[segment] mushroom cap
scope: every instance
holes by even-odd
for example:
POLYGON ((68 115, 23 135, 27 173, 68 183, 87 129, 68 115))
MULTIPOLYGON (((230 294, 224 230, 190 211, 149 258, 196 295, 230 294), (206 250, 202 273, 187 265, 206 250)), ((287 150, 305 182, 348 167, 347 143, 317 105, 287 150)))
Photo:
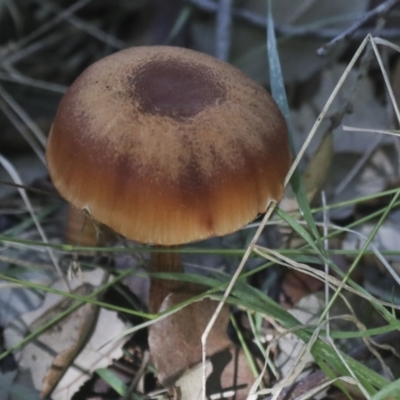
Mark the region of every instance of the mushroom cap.
POLYGON ((177 47, 155 46, 132 48, 118 52, 91 65, 77 78, 61 100, 48 141, 47 150, 47 161, 52 181, 63 197, 79 209, 85 209, 97 220, 130 239, 140 242, 162 245, 175 245, 233 232, 246 224, 265 211, 270 199, 279 201, 283 194, 283 183, 291 162, 285 122, 278 108, 266 90, 232 66, 201 53, 177 47))

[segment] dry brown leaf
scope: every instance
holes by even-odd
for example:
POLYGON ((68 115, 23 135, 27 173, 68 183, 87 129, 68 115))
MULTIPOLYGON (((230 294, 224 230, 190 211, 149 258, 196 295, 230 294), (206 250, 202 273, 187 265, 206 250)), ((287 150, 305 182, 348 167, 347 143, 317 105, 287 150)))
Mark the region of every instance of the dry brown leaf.
MULTIPOLYGON (((178 391, 181 399, 190 400, 202 400, 202 387, 203 365, 200 363, 195 366, 187 371, 178 379, 173 390, 178 391)), ((206 377, 207 377, 211 374, 213 370, 212 365, 210 360, 206 361, 205 369, 206 377)))
MULTIPOLYGON (((327 0, 296 1, 290 0, 275 1, 273 7, 273 15, 276 25, 281 27, 295 30, 329 21, 329 24, 323 24, 320 29, 346 29, 351 22, 344 15, 360 15, 367 9, 369 4, 367 0, 350 1, 346 0, 333 1, 327 0)), ((336 47, 325 57, 318 56, 315 50, 327 42, 323 38, 289 35, 279 42, 279 52, 285 83, 291 83, 306 80, 338 58, 346 47, 346 43, 342 43, 336 47)), ((231 34, 231 42, 230 57, 234 64, 244 71, 247 75, 265 85, 269 84, 266 48, 265 43, 265 31, 256 26, 234 19, 231 34)), ((192 47, 208 54, 215 54, 215 37, 214 20, 209 18, 193 18, 190 23, 192 47)), ((245 11, 260 16, 266 16, 266 1, 261 0, 247 0, 238 7, 244 7, 245 11)))
MULTIPOLYGON (((124 324, 119 320, 115 312, 101 308, 98 318, 96 320, 96 312, 85 314, 82 308, 69 317, 51 328, 47 334, 40 335, 36 341, 31 341, 20 351, 14 353, 18 361, 19 369, 14 383, 32 382, 38 391, 52 390, 50 388, 58 378, 49 367, 53 366, 57 368, 61 363, 61 370, 76 347, 78 353, 58 382, 51 395, 53 400, 69 400, 78 389, 90 376, 93 370, 105 367, 111 363, 112 358, 118 358, 122 355, 121 342, 109 342, 121 333, 125 328, 124 324), (82 350, 78 348, 83 341, 85 345, 82 350)), ((28 327, 31 331, 42 324, 48 319, 62 311, 67 305, 62 296, 54 293, 47 293, 44 301, 41 307, 34 311, 23 315, 20 319, 16 319, 8 325, 4 332, 5 342, 8 349, 20 342, 26 334, 28 327)), ((84 274, 90 284, 84 285, 84 288, 96 287, 104 281, 104 271, 98 269, 84 274)), ((63 281, 58 281, 52 287, 61 290, 65 289, 63 281)), ((78 280, 71 281, 71 286, 76 288, 80 284, 78 280)), ((86 288, 77 290, 82 291, 87 294, 86 288)))
POLYGON ((327 130, 322 140, 306 168, 304 174, 304 183, 306 190, 308 200, 311 203, 323 186, 326 180, 327 175, 330 168, 334 152, 332 132, 327 130))
POLYGON ((324 283, 317 279, 311 276, 296 270, 291 270, 286 274, 282 284, 282 290, 285 298, 281 300, 281 304, 287 305, 291 307, 296 304, 304 297, 310 294, 320 291, 324 288, 324 283), (289 305, 287 303, 289 299, 289 305))
POLYGON ((243 350, 232 344, 230 347, 219 353, 213 355, 211 358, 213 369, 213 373, 208 377, 207 384, 207 394, 211 395, 222 394, 224 399, 245 400, 251 387, 255 380, 255 379, 246 356, 243 350))
MULTIPOLYGON (((345 115, 341 124, 333 132, 333 140, 335 153, 347 153, 364 154, 379 135, 372 132, 349 132, 342 129, 343 125, 354 127, 374 129, 390 129, 391 125, 388 119, 386 106, 377 101, 373 79, 365 75, 358 86, 355 99, 352 105, 352 113, 345 115)), ((318 89, 312 98, 302 102, 299 110, 292 110, 291 115, 295 132, 294 138, 296 149, 301 148, 322 108, 328 99, 347 67, 347 64, 337 64, 321 72, 318 89)), ((327 114, 328 118, 341 110, 346 103, 354 96, 354 85, 359 79, 359 70, 354 68, 348 76, 346 82, 339 91, 327 114)), ((306 151, 305 160, 310 159, 317 149, 325 129, 329 127, 330 122, 327 118, 322 124, 306 151)))
MULTIPOLYGON (((38 359, 42 360, 41 366, 46 372, 43 379, 40 397, 46 398, 52 391, 85 342, 90 331, 95 321, 97 313, 97 307, 91 304, 86 304, 44 332, 38 339, 33 342, 34 346, 28 346, 26 350, 33 359, 38 359)), ((30 327, 30 331, 34 331, 40 328, 52 319, 68 308, 72 306, 75 300, 67 298, 62 300, 43 315, 32 323, 30 327)), ((75 289, 74 293, 81 296, 88 296, 93 290, 93 285, 85 284, 75 289)))
MULTIPOLYGON (((159 382, 165 386, 171 386, 175 381, 175 386, 180 392, 181 398, 187 400, 194 400, 201 399, 201 364, 202 354, 201 337, 219 302, 207 299, 193 303, 174 314, 157 322, 150 328, 149 337, 149 344, 152 356, 157 368, 159 382)), ((207 395, 223 395, 222 398, 239 400, 246 399, 249 390, 255 379, 243 350, 232 343, 227 334, 227 330, 229 319, 229 308, 224 306, 207 340, 207 365, 211 361, 212 371, 207 378, 207 395)), ((181 292, 175 292, 168 295, 162 304, 160 311, 163 311, 190 298, 193 294, 181 292)))
MULTIPOLYGON (((207 398, 224 399, 245 400, 252 385, 255 379, 250 367, 244 351, 236 346, 231 344, 229 347, 213 355, 206 362, 206 376, 207 398)), ((190 400, 202 400, 202 375, 203 371, 202 364, 200 363, 195 366, 184 373, 175 384, 175 390, 178 390, 181 399, 190 400)))
MULTIPOLYGON (((293 372, 292 369, 301 352, 305 349, 306 345, 295 333, 291 332, 286 334, 278 340, 278 349, 277 356, 275 360, 275 364, 283 378, 287 377, 293 372)), ((314 325, 318 323, 318 320, 325 305, 324 294, 321 292, 317 292, 301 298, 293 308, 287 311, 298 320, 302 325, 314 325)), ((313 363, 313 356, 308 352, 301 356, 301 362, 304 365, 313 363)))
MULTIPOLYGON (((208 299, 193 303, 172 315, 159 321, 152 325, 149 331, 149 343, 150 351, 157 369, 159 382, 165 386, 170 386, 188 369, 201 362, 202 354, 201 337, 219 302, 208 299)), ((229 320, 229 308, 224 306, 208 338, 207 345, 207 356, 210 356, 228 347, 231 343, 226 332, 229 320)), ((160 313, 188 299, 193 295, 186 293, 178 292, 169 294, 164 300, 160 309, 160 313)))
POLYGON ((111 364, 113 359, 119 359, 123 354, 122 347, 126 337, 117 341, 113 340, 123 332, 127 328, 124 324, 118 317, 116 312, 101 308, 99 314, 96 324, 88 342, 85 346, 79 353, 59 382, 51 396, 53 400, 69 400, 92 374, 95 369, 108 367, 111 364))
MULTIPOLYGON (((323 187, 326 181, 334 155, 334 149, 332 131, 327 131, 312 156, 303 174, 303 178, 308 200, 311 203, 323 187)), ((297 210, 298 208, 297 202, 293 193, 289 188, 285 197, 280 203, 280 207, 287 212, 291 212, 297 210)))

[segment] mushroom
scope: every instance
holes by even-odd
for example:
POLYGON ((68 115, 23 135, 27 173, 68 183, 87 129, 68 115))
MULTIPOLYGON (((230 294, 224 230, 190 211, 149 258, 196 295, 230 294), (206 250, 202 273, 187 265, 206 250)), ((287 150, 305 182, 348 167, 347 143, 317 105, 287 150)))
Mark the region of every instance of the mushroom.
MULTIPOLYGON (((204 54, 183 48, 163 46, 129 48, 104 58, 90 66, 78 77, 61 100, 50 134, 47 147, 47 161, 52 181, 63 197, 78 209, 85 210, 96 220, 129 239, 158 246, 173 246, 234 232, 265 211, 270 200, 279 201, 283 195, 284 181, 291 161, 285 122, 278 108, 266 90, 234 67, 204 54)), ((183 271, 179 254, 172 253, 151 253, 151 271, 183 271)), ((157 312, 163 299, 180 282, 153 280, 150 298, 150 312, 157 312)))

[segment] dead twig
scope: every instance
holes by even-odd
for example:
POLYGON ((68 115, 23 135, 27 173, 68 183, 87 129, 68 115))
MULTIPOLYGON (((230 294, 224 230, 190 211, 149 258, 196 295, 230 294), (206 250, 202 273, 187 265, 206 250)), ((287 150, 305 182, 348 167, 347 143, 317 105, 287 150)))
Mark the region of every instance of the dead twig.
MULTIPOLYGON (((332 28, 318 28, 306 26, 275 25, 275 29, 276 35, 279 37, 284 36, 307 37, 325 40, 330 40, 338 36, 343 33, 343 30, 332 28)), ((266 29, 266 18, 247 9, 236 7, 232 7, 232 16, 238 19, 251 24, 262 29, 266 29)), ((198 8, 205 12, 214 13, 218 11, 218 3, 212 0, 190 0, 190 2, 198 8)), ((388 28, 380 30, 379 36, 388 39, 393 39, 400 38, 400 28, 388 28)), ((355 31, 351 36, 352 39, 359 40, 363 40, 372 29, 360 28, 355 31)))
POLYGON ((346 30, 326 44, 317 50, 317 54, 321 56, 327 55, 331 48, 350 37, 363 25, 367 22, 378 17, 385 15, 400 1, 398 0, 387 0, 372 10, 364 14, 359 20, 355 21, 351 27, 346 30))
POLYGON ((221 60, 227 61, 229 56, 231 32, 232 12, 232 0, 221 0, 219 4, 217 13, 216 42, 216 57, 221 60))

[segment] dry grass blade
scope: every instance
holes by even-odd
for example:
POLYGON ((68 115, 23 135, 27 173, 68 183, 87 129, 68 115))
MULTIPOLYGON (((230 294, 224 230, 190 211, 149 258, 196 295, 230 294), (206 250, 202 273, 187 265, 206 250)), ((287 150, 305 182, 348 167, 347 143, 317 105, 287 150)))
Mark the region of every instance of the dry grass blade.
POLYGON ((0 103, 0 109, 30 146, 38 158, 44 165, 46 164, 45 155, 43 149, 37 141, 33 138, 31 134, 28 130, 25 124, 21 123, 21 122, 11 110, 9 106, 5 105, 1 100, 0 103))
POLYGON ((33 87, 50 91, 57 93, 64 94, 68 88, 66 86, 58 84, 37 79, 34 79, 21 74, 15 70, 12 66, 4 66, 4 68, 7 72, 7 74, 0 71, 0 79, 6 81, 19 83, 33 87))
POLYGON ((393 136, 398 137, 400 136, 400 132, 396 131, 392 131, 375 129, 359 128, 357 127, 343 126, 343 130, 345 131, 354 132, 368 132, 381 134, 393 136))
POLYGON ((206 354, 207 339, 212 328, 226 301, 239 277, 244 267, 260 236, 276 205, 277 204, 272 201, 268 204, 266 213, 252 240, 250 244, 247 248, 245 253, 235 273, 232 277, 228 286, 224 293, 223 297, 219 303, 204 331, 201 338, 202 346, 202 352, 203 374, 203 397, 205 400, 206 386, 206 373, 205 369, 206 361, 206 354))
POLYGON ((0 96, 18 116, 25 124, 31 131, 34 135, 36 139, 42 147, 44 149, 46 146, 46 142, 47 140, 45 135, 34 121, 29 116, 25 111, 14 99, 1 85, 0 87, 0 96))
MULTIPOLYGON (((25 190, 20 187, 18 191, 25 204, 26 207, 44 243, 48 243, 47 235, 45 233, 40 223, 37 218, 30 201, 25 190)), ((0 155, 0 163, 3 167, 8 173, 14 182, 19 185, 23 185, 18 173, 13 166, 7 159, 0 155)), ((70 291, 70 287, 62 272, 58 263, 58 261, 51 248, 47 248, 48 254, 58 274, 65 284, 66 288, 70 291)))
POLYGON ((60 20, 65 20, 75 27, 79 29, 84 31, 90 35, 96 38, 111 47, 121 50, 127 47, 126 43, 118 39, 112 35, 108 33, 106 33, 87 22, 75 16, 74 13, 79 9, 85 6, 93 0, 83 0, 77 1, 74 5, 69 8, 65 10, 58 6, 52 2, 44 0, 36 0, 40 3, 44 3, 46 7, 50 8, 55 14, 54 23, 56 23, 60 20))
MULTIPOLYGON (((369 50, 371 54, 375 53, 387 86, 388 96, 392 101, 399 124, 400 116, 389 82, 389 74, 384 70, 378 46, 383 45, 400 52, 400 47, 385 40, 368 35, 362 42, 342 75, 334 88, 294 161, 285 181, 285 186, 293 177, 296 213, 278 211, 275 219, 270 221, 271 214, 276 210, 276 204, 271 202, 261 223, 252 224, 250 228, 257 228, 255 232, 241 231, 243 241, 235 243, 236 248, 230 250, 198 247, 193 250, 192 254, 200 254, 241 257, 238 267, 229 282, 224 273, 207 271, 209 276, 214 273, 218 278, 210 278, 206 284, 211 288, 206 292, 173 306, 160 315, 142 313, 146 321, 124 332, 121 337, 153 324, 157 321, 166 322, 166 318, 190 304, 194 308, 200 305, 199 300, 206 298, 220 301, 201 336, 203 377, 196 375, 197 383, 202 383, 202 395, 204 400, 207 374, 206 351, 212 348, 210 332, 219 314, 227 302, 246 312, 259 350, 267 356, 263 369, 252 386, 249 399, 254 400, 261 398, 264 393, 270 395, 269 400, 281 399, 293 387, 302 380, 301 375, 311 363, 318 365, 323 379, 306 393, 301 393, 299 400, 312 398, 333 384, 345 393, 350 385, 349 393, 369 398, 382 389, 391 377, 386 365, 386 353, 382 354, 374 345, 371 335, 396 330, 399 324, 394 315, 388 316, 391 310, 400 310, 399 297, 382 297, 365 283, 347 281, 348 275, 336 269, 336 258, 346 257, 346 266, 352 262, 347 261, 353 256, 356 260, 351 268, 356 267, 360 256, 369 254, 386 269, 400 286, 400 279, 389 259, 385 259, 387 254, 394 254, 381 250, 371 236, 356 231, 357 225, 337 226, 329 220, 328 210, 350 204, 354 206, 362 197, 357 195, 339 204, 328 204, 323 194, 322 207, 311 210, 310 206, 311 196, 317 195, 324 186, 329 195, 343 193, 345 188, 349 189, 355 175, 367 165, 371 155, 382 143, 382 137, 378 136, 363 155, 345 171, 351 173, 335 188, 327 187, 325 176, 331 158, 336 160, 337 151, 333 151, 333 136, 331 127, 336 121, 329 114, 341 95, 340 90, 347 91, 346 80, 352 69, 363 63, 362 54, 369 50), (268 297, 266 293, 245 282, 248 276, 256 276, 251 269, 241 276, 244 267, 253 267, 253 262, 262 264, 256 268, 268 275, 275 267, 265 270, 273 263, 280 269, 293 269, 325 283, 326 301, 327 306, 319 322, 305 322, 268 297), (312 141, 324 132, 316 132, 323 129, 329 132, 321 146, 323 150, 309 166, 310 177, 308 198, 295 188, 297 183, 303 184, 302 178, 296 181, 299 163, 307 161, 305 155, 312 141), (291 335, 302 347, 300 353, 290 359, 293 363, 288 374, 282 373, 285 369, 272 357, 268 358, 278 339, 291 335), (274 251, 257 244, 267 222, 283 230, 283 241, 288 237, 295 239, 284 250, 274 251), (347 297, 347 291, 368 302, 368 307, 373 304, 378 316, 386 319, 387 324, 378 328, 371 326, 361 318, 357 320, 358 308, 347 297), (364 341, 365 345, 374 355, 374 366, 366 366, 355 357, 351 358, 343 351, 345 340, 364 341), (274 362, 278 382, 274 387, 264 388, 261 383, 264 373, 274 362), (344 236, 350 231, 356 245, 349 251, 337 241, 330 241, 331 237, 339 238, 344 236), (335 296, 342 298, 345 310, 335 317, 329 315, 330 304, 335 300, 335 296), (351 326, 349 330, 330 323, 335 318, 351 326), (278 333, 265 350, 265 343, 259 337, 270 339, 272 331, 278 333), (312 267, 311 263, 325 264, 325 272, 312 267), (320 123, 324 120, 333 124, 328 129, 320 123), (304 244, 304 252, 296 246, 296 240, 304 244), (319 336, 327 334, 328 342, 319 336), (317 222, 322 213, 323 223, 317 222), (338 275, 330 275, 333 269, 338 275), (373 378, 368 383, 369 373, 373 378), (280 373, 286 376, 280 380, 280 373), (315 358, 310 361, 310 354, 315 358)), ((60 96, 51 92, 65 94, 66 86, 79 71, 95 60, 117 49, 124 49, 128 43, 137 46, 152 40, 154 32, 162 31, 161 24, 149 28, 154 22, 150 14, 159 7, 164 12, 162 1, 143 2, 143 11, 138 1, 123 0, 116 5, 88 0, 76 0, 70 3, 51 0, 29 0, 29 4, 36 13, 29 26, 25 26, 24 4, 11 0, 6 11, 7 20, 12 25, 9 43, 0 50, 0 80, 7 81, 0 88, 0 108, 13 126, 24 138, 39 159, 45 163, 44 150, 46 137, 40 130, 35 121, 41 126, 42 118, 49 124, 55 105, 60 96), (33 98, 21 98, 26 92, 34 94, 33 98), (108 10, 114 10, 105 19, 102 15, 108 10), (44 104, 33 104, 37 96, 44 104), (54 50, 56 57, 48 56, 54 50), (65 41, 66 34, 70 40, 65 41), (10 86, 17 89, 8 90, 10 86)), ((168 41, 181 36, 184 43, 196 29, 212 29, 211 37, 215 38, 205 52, 214 53, 222 60, 229 60, 229 55, 236 57, 241 51, 242 41, 237 49, 236 38, 241 29, 240 22, 246 20, 245 28, 255 29, 254 35, 260 38, 271 23, 249 5, 236 7, 233 0, 189 0, 185 2, 176 2, 182 11, 170 34, 159 35, 168 41), (234 22, 236 30, 230 31, 234 22)), ((297 36, 296 39, 307 35, 318 39, 335 36, 340 31, 335 28, 326 29, 330 22, 320 20, 320 25, 308 25, 306 17, 297 27, 294 21, 307 16, 307 12, 318 2, 306 0, 283 22, 278 22, 276 34, 297 36)), ((25 190, 21 186, 21 179, 8 159, 0 155, 0 162, 18 186, 20 195, 31 217, 26 217, 26 210, 19 210, 13 220, 25 218, 24 223, 28 220, 30 228, 33 221, 44 243, 48 243, 46 233, 40 223, 40 214, 35 212, 25 190)), ((46 246, 38 241, 20 240, 24 228, 4 233, 4 244, 11 243, 45 249, 61 277, 61 272, 53 249, 67 253, 83 250, 82 246, 72 246, 50 243, 46 246)), ((147 248, 138 246, 125 250, 121 245, 118 249, 106 248, 95 251, 99 252, 140 254, 148 252, 147 248)), ((148 361, 146 357, 137 376, 124 394, 126 399, 137 395, 133 390, 147 367, 148 361)), ((14 264, 20 269, 28 267, 47 267, 33 262, 15 261, 5 253, 0 262, 14 264)), ((389 202, 388 197, 400 194, 394 190, 369 196, 375 199, 385 196, 385 202, 380 214, 371 215, 371 221, 385 215, 383 209, 389 202)), ((396 136, 400 133, 392 130, 343 127, 345 131, 373 132, 396 136)), ((22 280, 3 283, 1 287, 19 287, 22 280)), ((400 0, 385 0, 384 5, 386 10, 400 0)), ((177 276, 183 283, 190 282, 193 276, 177 276)), ((399 35, 400 30, 389 27, 384 32, 399 35)), ((341 22, 354 21, 354 15, 347 14, 341 22)), ((30 286, 28 281, 25 287, 46 292, 46 288, 30 286)), ((386 216, 393 207, 398 207, 399 200, 388 206, 386 216)), ((215 398, 229 395, 221 392, 208 397, 215 398)), ((328 95, 325 91, 324 100, 313 106, 319 108, 328 95)), ((190 253, 192 249, 186 247, 181 253, 190 253)), ((295 104, 302 104, 304 98, 298 98, 295 104)), ((99 306, 107 308, 108 304, 98 302, 99 306)), ((340 62, 348 59, 348 51, 340 62)), ((203 42, 197 37, 198 44, 201 48, 203 42)), ((148 395, 155 398, 158 394, 154 392, 148 395)), ((12 244, 7 250, 16 251, 12 244)), ((232 247, 228 237, 226 244, 232 247)), ((366 224, 363 219, 358 226, 366 224)), ((365 32, 365 28, 355 33, 365 32)), ((317 282, 319 290, 323 287, 317 282)), ((186 393, 190 393, 190 384, 186 393)))
POLYGON ((399 0, 386 0, 373 9, 371 10, 353 24, 350 28, 343 32, 321 48, 317 51, 319 55, 326 55, 331 48, 340 42, 348 38, 357 31, 360 27, 373 18, 376 18, 383 15, 387 13, 397 4, 399 0))
POLYGON ((285 181, 285 186, 289 182, 294 172, 298 166, 305 153, 316 133, 319 127, 326 115, 328 110, 332 104, 338 93, 352 69, 367 45, 370 39, 370 35, 364 39, 364 40, 359 47, 346 68, 342 76, 336 85, 329 98, 325 104, 317 119, 314 124, 307 138, 294 161, 285 181))

